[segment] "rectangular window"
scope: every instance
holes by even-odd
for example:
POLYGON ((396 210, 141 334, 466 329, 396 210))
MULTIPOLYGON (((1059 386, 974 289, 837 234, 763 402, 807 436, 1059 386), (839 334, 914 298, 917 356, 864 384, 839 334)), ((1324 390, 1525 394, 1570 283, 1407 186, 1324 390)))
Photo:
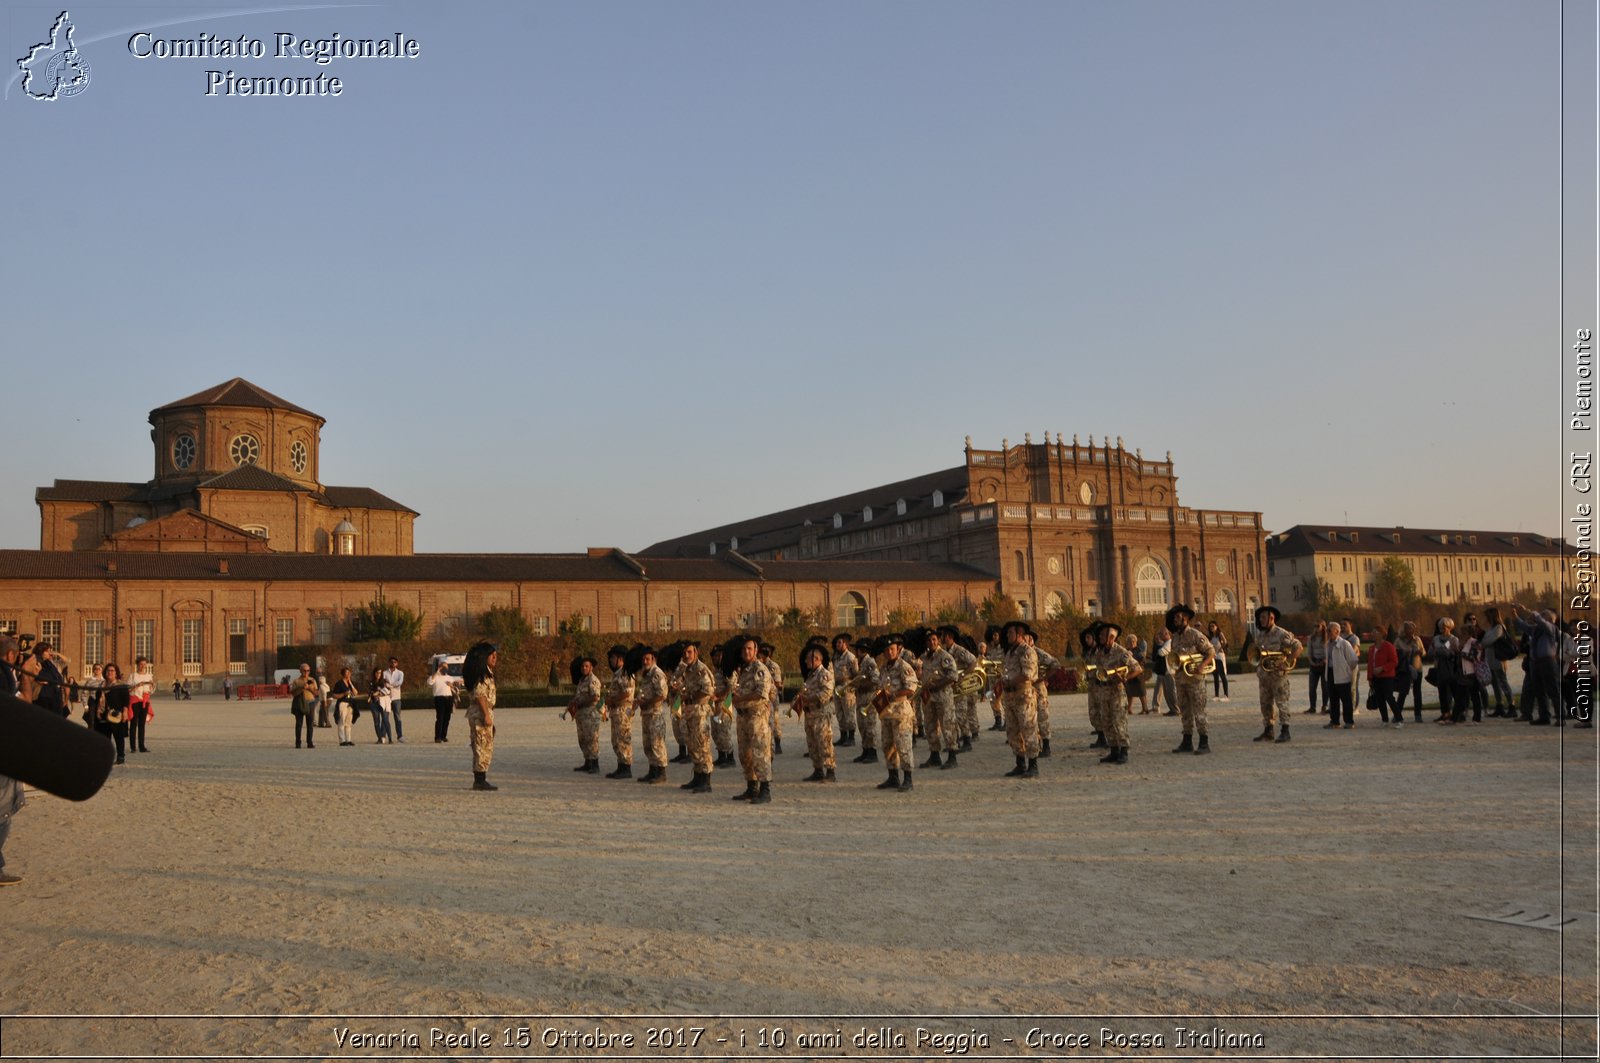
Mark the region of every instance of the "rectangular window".
POLYGON ((550 632, 550 618, 547 616, 535 616, 532 621, 532 625, 534 634, 540 636, 548 636, 550 632))
POLYGON ((0 634, 15 635, 18 630, 18 621, 14 618, 8 618, 6 619, 0 619, 0 634))
POLYGON ((135 619, 134 624, 134 651, 135 659, 142 658, 153 661, 155 656, 154 648, 155 630, 155 621, 151 619, 135 619))
POLYGON ((105 620, 85 620, 84 625, 83 659, 81 663, 84 669, 92 669, 93 665, 104 662, 105 644, 105 620))
POLYGON ((710 613, 701 613, 698 617, 698 625, 700 630, 708 631, 713 629, 714 618, 710 613))
POLYGON ((181 666, 183 676, 192 676, 202 674, 202 621, 198 619, 184 619, 181 624, 181 666))
POLYGON ((319 645, 326 645, 333 642, 333 618, 325 616, 320 616, 312 618, 313 632, 313 642, 319 645))
POLYGON ((280 649, 293 644, 293 629, 294 623, 292 618, 276 618, 274 630, 275 647, 280 649))
POLYGON ((617 626, 616 630, 620 632, 633 632, 633 616, 626 614, 619 614, 617 617, 617 626))
POLYGON ((240 618, 233 618, 228 621, 228 668, 230 675, 244 675, 247 667, 248 641, 248 620, 240 618))
POLYGON ((674 614, 668 613, 663 613, 658 615, 657 631, 670 632, 675 629, 675 619, 674 614))
POLYGON ((42 619, 40 623, 39 640, 49 642, 57 651, 61 651, 61 643, 62 621, 58 619, 42 619))

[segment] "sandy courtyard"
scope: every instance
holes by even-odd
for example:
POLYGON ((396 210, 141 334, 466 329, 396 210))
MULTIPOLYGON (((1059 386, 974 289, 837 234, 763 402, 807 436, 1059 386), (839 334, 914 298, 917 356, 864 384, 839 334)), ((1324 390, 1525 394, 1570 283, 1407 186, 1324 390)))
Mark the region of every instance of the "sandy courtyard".
POLYGON ((668 787, 578 775, 573 727, 546 708, 501 711, 493 795, 471 792, 464 720, 458 713, 449 746, 431 743, 431 710, 407 710, 408 745, 376 747, 365 716, 349 749, 321 730, 316 751, 294 749, 287 703, 158 702, 149 755, 136 755, 85 805, 31 793, 6 852, 26 882, 0 892, 0 1057, 603 1058, 940 1058, 948 1056, 1595 1056, 1596 732, 1487 721, 1482 727, 1383 729, 1369 712, 1348 732, 1298 713, 1291 744, 1258 745, 1254 683, 1240 681, 1229 704, 1211 704, 1213 755, 1174 755, 1176 718, 1132 717, 1133 760, 1122 768, 1097 764, 1081 695, 1053 698, 1055 753, 1036 782, 1001 779, 1012 758, 992 731, 951 771, 919 771, 911 794, 877 792, 883 768, 840 762, 838 785, 806 784, 801 727, 788 718, 769 807, 733 803, 738 771, 718 771, 711 796, 686 795, 687 766, 671 765, 668 787), (1579 918, 1562 933, 1470 918, 1510 907, 1579 918))

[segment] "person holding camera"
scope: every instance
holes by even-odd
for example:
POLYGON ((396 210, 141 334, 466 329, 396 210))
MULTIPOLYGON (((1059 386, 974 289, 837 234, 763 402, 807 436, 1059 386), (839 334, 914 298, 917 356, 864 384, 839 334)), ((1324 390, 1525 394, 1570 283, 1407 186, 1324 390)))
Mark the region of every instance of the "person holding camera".
MULTIPOLYGON (((14 815, 25 805, 22 786, 19 780, 0 774, 0 886, 12 885, 22 881, 23 876, 7 871, 4 854, 4 845, 9 835, 14 815)), ((18 660, 21 646, 13 636, 0 636, 0 694, 16 697, 19 692, 18 660)))

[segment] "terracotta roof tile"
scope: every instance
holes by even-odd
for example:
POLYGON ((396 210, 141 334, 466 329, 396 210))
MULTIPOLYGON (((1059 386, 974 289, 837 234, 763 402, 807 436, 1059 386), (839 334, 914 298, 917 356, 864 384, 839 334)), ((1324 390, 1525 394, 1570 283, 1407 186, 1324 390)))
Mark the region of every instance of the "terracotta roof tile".
POLYGON ((275 408, 303 414, 323 420, 319 415, 287 401, 241 378, 235 377, 216 386, 159 407, 151 411, 151 415, 188 408, 211 405, 260 408, 275 408))

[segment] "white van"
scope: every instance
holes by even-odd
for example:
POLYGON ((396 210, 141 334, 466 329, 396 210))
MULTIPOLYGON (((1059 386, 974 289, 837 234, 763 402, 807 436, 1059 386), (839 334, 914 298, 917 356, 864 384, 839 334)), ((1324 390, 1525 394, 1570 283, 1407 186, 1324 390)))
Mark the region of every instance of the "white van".
POLYGON ((445 663, 447 675, 459 682, 462 678, 462 671, 465 659, 465 654, 438 653, 429 658, 427 675, 422 678, 424 682, 431 681, 432 676, 436 673, 441 662, 445 663))

